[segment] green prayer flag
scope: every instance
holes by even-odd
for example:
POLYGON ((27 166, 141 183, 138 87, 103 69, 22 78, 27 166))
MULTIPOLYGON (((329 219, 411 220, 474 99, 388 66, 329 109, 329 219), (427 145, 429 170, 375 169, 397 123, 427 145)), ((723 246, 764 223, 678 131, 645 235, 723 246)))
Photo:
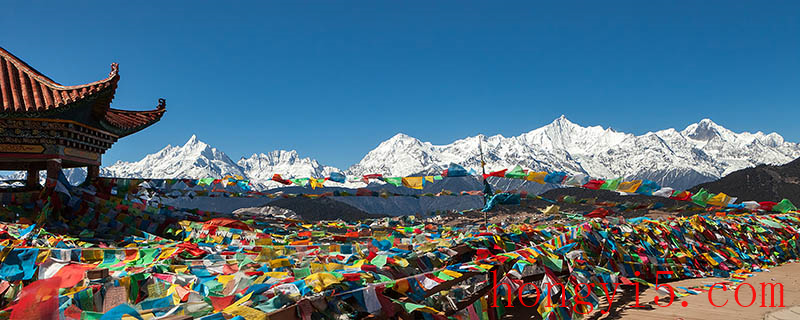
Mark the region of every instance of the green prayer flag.
POLYGON ((407 302, 402 302, 398 301, 396 302, 400 302, 403 306, 407 313, 410 313, 417 310, 418 309, 424 308, 427 306, 418 304, 407 302))
POLYGON ((693 203, 705 207, 707 202, 713 195, 708 193, 705 189, 701 188, 698 192, 691 197, 693 203))
POLYGON ((402 186, 402 177, 386 177, 385 176, 384 181, 395 186, 402 186))
POLYGON ((622 178, 619 178, 615 179, 607 180, 601 185, 600 189, 607 190, 616 190, 621 182, 622 178))
POLYGON ((146 266, 153 263, 160 253, 160 248, 146 248, 139 250, 140 254, 140 258, 134 262, 134 266, 146 266))
POLYGON ((305 268, 301 268, 293 269, 293 273, 295 278, 298 279, 304 278, 310 275, 311 274, 310 270, 311 269, 307 267, 305 268))
POLYGON ((456 279, 443 272, 438 272, 440 273, 435 274, 436 277, 445 281, 450 281, 448 280, 456 279))
POLYGON ((256 262, 254 261, 250 258, 249 257, 245 257, 239 264, 239 268, 241 269, 244 266, 251 263, 252 263, 256 262))
POLYGON ((505 177, 508 178, 514 178, 518 179, 525 178, 528 174, 523 170, 521 166, 517 165, 510 172, 506 172, 505 177))
POLYGON ((378 267, 378 268, 382 268, 387 262, 387 256, 382 254, 377 256, 371 260, 371 264, 372 264, 378 267))
POLYGON ((544 264, 546 266, 552 270, 555 271, 562 271, 563 261, 557 258, 551 258, 547 255, 542 255, 541 257, 544 264))
POLYGON ((103 315, 103 313, 101 312, 83 311, 81 314, 81 320, 100 320, 103 315))
POLYGON ((783 199, 773 207, 773 211, 782 212, 780 213, 785 213, 789 211, 794 211, 798 209, 793 205, 791 201, 787 199, 783 199))

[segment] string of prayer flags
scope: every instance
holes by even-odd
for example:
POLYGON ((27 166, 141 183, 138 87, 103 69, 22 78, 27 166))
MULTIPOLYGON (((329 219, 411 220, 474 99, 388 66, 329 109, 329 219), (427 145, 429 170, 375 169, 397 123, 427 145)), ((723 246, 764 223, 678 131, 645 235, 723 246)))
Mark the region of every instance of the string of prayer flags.
MULTIPOLYGON (((723 194, 713 194, 701 189, 697 194, 687 191, 677 191, 647 179, 624 181, 620 178, 607 180, 590 178, 584 173, 571 174, 563 172, 530 171, 517 164, 511 171, 505 169, 484 174, 484 178, 493 177, 519 179, 543 184, 547 183, 568 186, 615 191, 625 194, 638 194, 651 195, 692 202, 702 207, 713 206, 736 208, 747 206, 752 206, 752 202, 743 201, 739 204, 733 204, 739 199, 723 194)), ((353 196, 350 192, 337 190, 333 192, 288 194, 281 192, 273 193, 255 190, 249 180, 242 180, 240 176, 227 176, 221 179, 206 178, 200 179, 135 179, 103 178, 99 179, 104 188, 111 188, 119 194, 142 194, 142 188, 148 192, 154 192, 163 197, 203 196, 246 197, 301 197, 314 198, 329 196, 353 196), (225 189, 230 186, 236 186, 236 189, 225 189)), ((348 179, 344 174, 337 172, 331 173, 330 177, 318 178, 309 177, 285 179, 279 174, 274 174, 271 180, 284 185, 296 185, 313 189, 324 188, 327 180, 343 183, 361 182, 368 183, 372 180, 378 180, 397 187, 403 186, 412 189, 421 190, 429 183, 433 183, 448 177, 457 177, 474 174, 473 168, 468 172, 462 166, 453 163, 439 175, 408 177, 385 177, 380 174, 369 174, 348 179)), ((378 196, 386 198, 392 196, 414 197, 427 196, 448 196, 457 195, 468 196, 483 195, 480 190, 464 191, 456 193, 443 190, 439 193, 417 194, 393 193, 382 191, 363 192, 359 191, 355 196, 378 196)), ((792 206, 782 205, 775 211, 780 212, 793 211, 792 206)), ((762 205, 761 209, 767 211, 774 210, 768 205, 762 205)), ((52 200, 53 205, 61 206, 57 198, 52 200)), ((50 209, 46 206, 41 212, 46 214, 50 209)), ((84 226, 91 222, 86 220, 84 226)))

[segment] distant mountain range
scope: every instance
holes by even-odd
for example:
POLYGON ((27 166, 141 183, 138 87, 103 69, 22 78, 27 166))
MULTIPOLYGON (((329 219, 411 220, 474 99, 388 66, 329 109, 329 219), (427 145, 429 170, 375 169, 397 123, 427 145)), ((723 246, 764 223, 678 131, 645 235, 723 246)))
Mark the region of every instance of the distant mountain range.
POLYGON ((448 163, 455 162, 469 168, 479 168, 480 160, 478 145, 481 141, 488 169, 495 170, 512 167, 518 164, 530 169, 548 171, 564 171, 575 174, 582 173, 601 178, 650 179, 664 185, 679 188, 687 188, 703 182, 714 180, 736 170, 761 164, 783 164, 800 156, 800 146, 796 143, 785 142, 778 133, 735 133, 707 119, 691 125, 683 130, 667 129, 637 136, 598 126, 585 127, 572 123, 563 116, 545 126, 515 137, 508 138, 498 135, 489 137, 479 136, 462 139, 446 145, 435 145, 401 134, 396 135, 368 153, 360 162, 349 169, 348 173, 378 172, 399 176, 420 173, 437 172, 446 168, 448 163))
MULTIPOLYGON (((672 128, 640 135, 635 135, 597 126, 582 127, 561 116, 549 124, 516 137, 490 136, 480 135, 461 139, 445 145, 434 145, 400 133, 381 143, 356 164, 345 170, 324 165, 313 159, 300 157, 296 151, 279 150, 257 154, 233 162, 226 154, 192 136, 183 146, 169 146, 136 162, 119 162, 101 169, 102 176, 149 178, 192 178, 221 177, 225 175, 241 175, 263 188, 278 187, 276 183, 269 180, 276 172, 285 178, 302 177, 324 177, 335 171, 357 176, 373 173, 395 176, 419 175, 439 173, 452 162, 480 171, 479 142, 483 150, 488 170, 498 170, 519 165, 532 170, 563 171, 605 178, 620 177, 627 179, 645 178, 676 188, 688 188, 701 183, 715 180, 731 172, 762 164, 780 165, 800 157, 800 146, 796 143, 787 142, 777 133, 736 133, 721 126, 708 119, 704 119, 679 131, 672 128)), ((84 172, 68 173, 74 179, 86 177, 84 172)))

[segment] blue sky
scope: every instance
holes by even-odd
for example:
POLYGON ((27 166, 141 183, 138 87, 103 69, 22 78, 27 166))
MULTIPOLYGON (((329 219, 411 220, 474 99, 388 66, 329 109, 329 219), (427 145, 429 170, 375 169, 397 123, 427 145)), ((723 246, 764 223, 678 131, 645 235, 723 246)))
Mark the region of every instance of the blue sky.
POLYGON ((735 131, 777 131, 789 141, 799 142, 800 65, 800 2, 794 1, 556 1, 546 2, 524 1, 325 1, 235 2, 221 6, 219 1, 49 1, 10 1, 0 11, 0 45, 63 85, 80 84, 105 78, 111 62, 120 62, 121 80, 113 108, 152 109, 160 96, 167 99, 167 113, 160 123, 118 142, 103 158, 106 166, 118 160, 136 160, 169 144, 183 144, 193 133, 233 158, 276 149, 292 149, 330 165, 346 168, 382 141, 399 132, 439 144, 480 133, 513 136, 547 124, 562 114, 582 125, 600 125, 638 134, 669 127, 681 128, 706 117, 735 131))

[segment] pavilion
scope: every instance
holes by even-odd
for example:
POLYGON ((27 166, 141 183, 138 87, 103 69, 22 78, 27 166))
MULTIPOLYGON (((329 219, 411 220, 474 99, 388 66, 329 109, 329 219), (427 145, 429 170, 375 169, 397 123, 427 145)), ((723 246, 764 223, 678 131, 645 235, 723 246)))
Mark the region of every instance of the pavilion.
POLYGON ((98 177, 102 155, 120 138, 133 134, 159 121, 165 112, 165 99, 159 99, 156 109, 148 111, 132 111, 110 108, 120 77, 117 63, 113 63, 108 78, 82 85, 64 86, 50 79, 4 49, 0 46, 0 99, 2 103, 0 110, 0 170, 16 170, 27 171, 26 188, 39 188, 39 170, 46 170, 48 178, 56 179, 61 168, 87 167, 87 181, 98 177))

